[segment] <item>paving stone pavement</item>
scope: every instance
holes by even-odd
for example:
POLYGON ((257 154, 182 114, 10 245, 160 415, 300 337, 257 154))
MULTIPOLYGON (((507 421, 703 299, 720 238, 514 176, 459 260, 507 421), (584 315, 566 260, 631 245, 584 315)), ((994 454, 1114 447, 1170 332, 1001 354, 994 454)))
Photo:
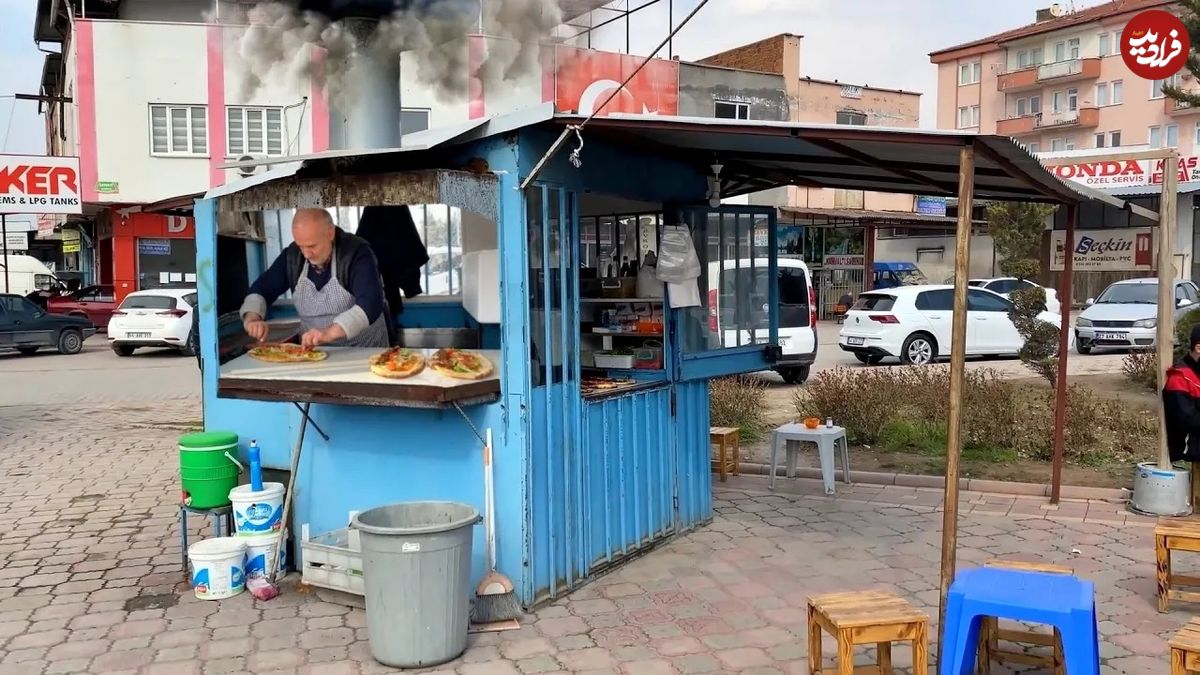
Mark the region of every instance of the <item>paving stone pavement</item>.
MULTIPOLYGON (((363 611, 325 602, 290 583, 279 598, 263 603, 244 595, 222 602, 198 602, 182 582, 176 517, 175 436, 198 415, 194 402, 166 401, 159 407, 0 408, 0 658, 0 674, 101 673, 171 674, 228 673, 393 673, 370 658, 363 611)), ((888 588, 900 593, 936 617, 940 528, 939 493, 911 488, 903 492, 840 486, 836 499, 821 495, 815 481, 785 482, 779 493, 769 494, 762 479, 743 478, 718 489, 715 518, 710 525, 670 543, 528 617, 519 631, 473 636, 462 658, 426 673, 476 675, 495 673, 806 673, 806 600, 811 594, 837 590, 888 588)), ((1072 511, 988 507, 988 495, 966 494, 972 510, 962 515, 959 563, 974 566, 994 557, 1039 558, 1068 564, 1097 584, 1104 675, 1166 672, 1166 639, 1198 608, 1180 604, 1168 615, 1155 612, 1152 531, 1141 519, 1086 520, 1092 505, 1072 511)), ((893 652, 902 673, 910 662, 907 648, 893 652)))

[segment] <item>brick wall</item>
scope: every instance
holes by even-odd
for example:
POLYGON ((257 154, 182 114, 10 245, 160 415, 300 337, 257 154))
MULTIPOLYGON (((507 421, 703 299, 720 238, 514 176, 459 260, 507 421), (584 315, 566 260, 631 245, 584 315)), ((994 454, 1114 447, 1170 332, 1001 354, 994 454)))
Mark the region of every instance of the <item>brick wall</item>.
POLYGON ((723 52, 700 60, 699 63, 729 68, 761 72, 783 74, 784 68, 786 44, 788 40, 799 40, 799 36, 782 34, 723 52))

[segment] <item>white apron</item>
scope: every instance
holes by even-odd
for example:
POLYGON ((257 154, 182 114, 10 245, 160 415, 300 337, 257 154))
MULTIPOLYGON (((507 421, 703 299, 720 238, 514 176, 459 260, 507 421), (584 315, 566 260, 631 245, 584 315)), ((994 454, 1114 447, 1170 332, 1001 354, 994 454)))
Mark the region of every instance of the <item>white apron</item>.
MULTIPOLYGON (((350 309, 357 303, 354 296, 339 283, 336 272, 336 248, 330 261, 330 279, 319 291, 308 276, 309 262, 305 261, 299 280, 293 293, 293 304, 300 318, 303 332, 314 329, 324 329, 332 325, 337 316, 350 309)), ((386 348, 390 346, 385 311, 371 323, 368 328, 352 339, 331 343, 335 346, 374 347, 386 348)))

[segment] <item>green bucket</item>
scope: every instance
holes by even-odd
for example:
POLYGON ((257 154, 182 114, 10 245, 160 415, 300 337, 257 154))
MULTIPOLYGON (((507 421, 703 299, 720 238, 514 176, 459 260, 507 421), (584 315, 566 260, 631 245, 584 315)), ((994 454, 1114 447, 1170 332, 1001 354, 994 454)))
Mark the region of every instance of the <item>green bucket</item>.
POLYGON ((236 458, 238 446, 238 436, 231 432, 215 432, 191 433, 179 438, 180 473, 184 502, 194 508, 215 508, 230 504, 229 493, 237 484, 242 467, 236 458))

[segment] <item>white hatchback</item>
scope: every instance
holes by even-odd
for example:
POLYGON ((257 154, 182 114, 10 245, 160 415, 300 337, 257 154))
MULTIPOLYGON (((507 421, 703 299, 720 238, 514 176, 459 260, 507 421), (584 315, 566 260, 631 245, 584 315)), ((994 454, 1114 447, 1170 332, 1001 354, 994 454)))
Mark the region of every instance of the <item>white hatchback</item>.
POLYGON ((113 313, 107 328, 107 337, 113 351, 120 356, 131 356, 136 348, 147 347, 170 347, 190 355, 195 345, 191 335, 193 325, 192 314, 198 301, 196 289, 157 289, 134 292, 127 296, 113 313))
MULTIPOLYGON (((846 316, 839 337, 839 348, 852 353, 861 363, 876 364, 887 358, 898 358, 903 364, 922 365, 950 355, 954 288, 948 285, 923 285, 890 288, 861 294, 846 316)), ((1025 342, 1007 315, 1012 306, 1007 299, 993 292, 977 288, 969 288, 966 354, 972 356, 1015 356, 1025 342)), ((1061 317, 1043 311, 1038 318, 1057 326, 1061 317)))

